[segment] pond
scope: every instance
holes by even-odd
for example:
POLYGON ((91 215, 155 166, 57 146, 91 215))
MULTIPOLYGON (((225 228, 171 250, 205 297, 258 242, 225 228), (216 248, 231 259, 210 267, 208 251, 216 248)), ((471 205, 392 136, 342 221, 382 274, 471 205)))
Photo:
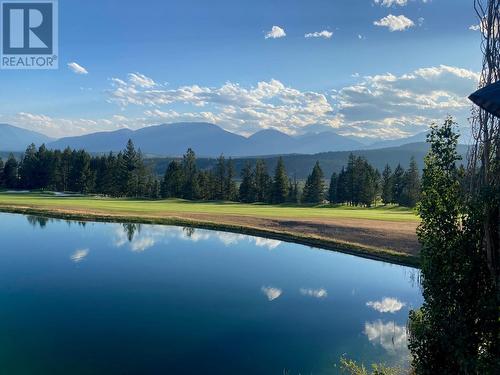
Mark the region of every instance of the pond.
POLYGON ((0 374, 199 374, 336 374, 341 355, 369 364, 374 361, 403 366, 408 360, 406 325, 409 310, 423 303, 415 269, 280 241, 237 234, 169 226, 105 223, 82 223, 0 213, 0 374))

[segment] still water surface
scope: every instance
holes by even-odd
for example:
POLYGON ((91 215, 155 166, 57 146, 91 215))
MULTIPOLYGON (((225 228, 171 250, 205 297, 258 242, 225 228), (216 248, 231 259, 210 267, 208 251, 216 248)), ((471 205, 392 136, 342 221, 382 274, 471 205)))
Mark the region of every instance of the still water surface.
POLYGON ((406 362, 408 357, 405 327, 409 310, 422 304, 421 292, 415 282, 416 271, 409 268, 279 241, 229 233, 168 226, 79 223, 0 213, 0 374, 320 374, 336 374, 338 359, 343 355, 367 363, 375 361, 398 365, 406 362))

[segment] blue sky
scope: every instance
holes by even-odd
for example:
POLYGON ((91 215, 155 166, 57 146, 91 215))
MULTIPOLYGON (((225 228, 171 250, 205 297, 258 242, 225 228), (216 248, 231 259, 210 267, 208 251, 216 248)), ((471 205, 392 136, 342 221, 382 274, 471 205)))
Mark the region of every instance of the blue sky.
POLYGON ((382 138, 396 138, 423 131, 430 122, 441 120, 447 113, 454 114, 464 127, 470 107, 465 98, 476 87, 481 58, 479 47, 480 33, 469 28, 478 24, 471 0, 331 0, 285 1, 265 0, 243 1, 215 0, 210 1, 192 0, 175 1, 59 0, 59 71, 0 71, 0 121, 39 131, 56 137, 129 127, 134 129, 155 124, 182 121, 207 121, 216 123, 230 131, 247 134, 269 127, 293 134, 302 132, 309 124, 320 124, 331 127, 342 134, 382 138))

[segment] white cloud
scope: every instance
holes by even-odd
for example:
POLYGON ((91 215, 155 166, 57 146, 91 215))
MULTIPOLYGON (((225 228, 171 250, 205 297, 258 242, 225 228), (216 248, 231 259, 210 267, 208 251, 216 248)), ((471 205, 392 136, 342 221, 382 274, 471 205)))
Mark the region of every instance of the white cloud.
POLYGON ((283 292, 281 289, 273 287, 267 286, 262 286, 261 288, 261 292, 267 297, 268 301, 272 301, 275 300, 281 296, 283 292))
POLYGON ((407 5, 408 1, 409 0, 374 0, 375 4, 379 4, 382 6, 386 7, 390 7, 394 5, 405 6, 407 5))
POLYGON ((470 104, 467 99, 468 95, 477 87, 479 74, 465 69, 441 65, 441 66, 418 69, 412 72, 398 76, 389 73, 380 75, 364 77, 361 81, 351 86, 345 87, 332 95, 337 109, 342 121, 341 130, 346 134, 363 134, 367 136, 374 135, 386 138, 411 135, 425 130, 432 121, 440 121, 448 114, 452 114, 460 120, 465 121, 469 112, 470 104))
POLYGON ((300 291, 299 289, 301 295, 320 299, 325 298, 329 295, 328 294, 327 290, 322 288, 320 289, 301 288, 300 291))
POLYGON ((201 121, 214 123, 229 131, 244 135, 248 135, 265 128, 276 129, 289 134, 300 134, 311 124, 325 125, 341 134, 390 139, 407 136, 426 130, 431 121, 440 121, 448 114, 455 116, 459 122, 467 119, 470 107, 467 96, 477 88, 479 74, 463 68, 442 65, 423 68, 401 75, 388 73, 364 77, 354 74, 355 84, 328 91, 304 91, 288 86, 277 80, 262 81, 248 87, 230 81, 216 87, 196 85, 166 87, 139 73, 128 75, 125 79, 115 78, 110 80, 111 87, 106 92, 106 100, 119 106, 120 113, 106 118, 58 118, 42 114, 23 112, 13 116, 3 116, 1 121, 56 137, 82 134, 99 131, 111 131, 125 128, 136 129, 155 124, 184 121, 195 122, 201 121), (137 108, 142 108, 142 114, 137 115, 137 108))
POLYGON ((110 101, 116 103, 122 108, 132 105, 139 106, 151 107, 144 112, 146 116, 163 121, 207 121, 215 123, 230 131, 234 131, 243 134, 250 134, 263 128, 274 128, 289 133, 293 133, 298 129, 312 123, 322 122, 331 126, 338 126, 338 121, 332 114, 333 109, 327 98, 326 94, 309 91, 302 91, 286 86, 278 80, 274 80, 258 82, 256 86, 243 87, 236 83, 228 82, 219 87, 212 87, 193 85, 170 89, 160 88, 153 89, 138 87, 132 83, 116 79, 112 81, 113 87, 108 93, 110 101), (186 112, 181 112, 167 107, 172 105, 193 106, 194 111, 186 112))
POLYGON ((127 76, 129 77, 129 82, 134 85, 138 86, 142 88, 151 88, 155 86, 157 86, 156 85, 155 81, 148 77, 142 74, 138 73, 131 73, 127 76))
POLYGON ((389 15, 379 20, 374 22, 374 25, 382 27, 387 27, 391 32, 398 31, 403 31, 415 25, 413 21, 403 15, 395 16, 389 13, 389 15))
POLYGON ((80 249, 75 251, 70 257, 70 258, 73 262, 78 263, 84 260, 87 255, 89 254, 89 250, 88 248, 86 249, 80 249))
POLYGON ((364 333, 372 344, 379 345, 383 348, 390 354, 398 354, 407 351, 407 336, 406 327, 398 325, 394 322, 383 323, 382 321, 378 320, 378 321, 365 323, 364 333))
POLYGON ((469 25, 469 30, 475 31, 479 31, 481 27, 480 25, 471 25, 470 27, 469 25))
MULTIPOLYGON (((385 7, 400 6, 406 6, 409 2, 409 0, 374 0, 374 3, 385 7)), ((424 4, 428 3, 432 0, 421 0, 424 4)))
POLYGON ((332 37, 333 36, 333 32, 326 30, 322 30, 324 31, 309 33, 304 34, 305 38, 321 38, 328 39, 332 37))
POLYGON ((367 306, 372 308, 377 311, 383 313, 394 313, 399 311, 407 304, 405 303, 400 301, 395 298, 384 297, 381 301, 370 301, 366 303, 367 306))
POLYGON ((278 26, 272 26, 272 29, 265 34, 265 39, 273 39, 282 38, 286 36, 285 30, 282 28, 278 26))
POLYGON ((88 74, 88 71, 82 66, 75 62, 71 62, 66 65, 74 72, 74 73, 84 75, 88 74))

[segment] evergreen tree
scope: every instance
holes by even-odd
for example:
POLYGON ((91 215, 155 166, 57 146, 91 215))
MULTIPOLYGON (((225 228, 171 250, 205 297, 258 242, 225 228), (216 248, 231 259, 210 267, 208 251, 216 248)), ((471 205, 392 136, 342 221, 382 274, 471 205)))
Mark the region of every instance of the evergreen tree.
POLYGON ((355 157, 352 153, 349 157, 347 168, 343 168, 338 176, 333 175, 330 183, 329 198, 332 203, 347 203, 351 205, 360 205, 371 206, 377 199, 380 193, 380 175, 378 171, 369 164, 365 158, 355 157))
POLYGON ((334 172, 331 177, 330 182, 328 193, 328 199, 331 204, 334 204, 339 202, 338 191, 338 175, 334 172))
POLYGON ((152 174, 147 175, 147 180, 145 186, 144 196, 151 199, 155 199, 159 198, 160 194, 160 189, 158 181, 152 174))
POLYGON ((238 190, 234 181, 235 170, 234 169, 234 164, 231 158, 227 161, 226 167, 225 186, 225 200, 234 201, 236 201, 238 197, 238 190))
POLYGON ((90 155, 83 150, 77 151, 73 151, 72 158, 72 165, 70 177, 70 190, 76 192, 85 193, 92 192, 94 185, 94 179, 95 175, 91 169, 91 159, 90 155))
POLYGON ((379 181, 380 177, 379 172, 372 167, 365 159, 364 162, 364 167, 362 170, 362 184, 360 188, 360 192, 359 203, 369 207, 376 201, 379 187, 379 181))
POLYGON ((189 148, 185 155, 183 156, 182 167, 184 179, 183 196, 185 199, 192 200, 199 199, 200 193, 198 182, 198 173, 196 163, 196 158, 195 154, 193 150, 189 148))
POLYGON ((62 154, 60 150, 53 150, 55 151, 51 151, 51 162, 52 166, 51 181, 51 190, 59 191, 63 191, 62 185, 61 170, 62 158, 62 154))
POLYGON ((35 144, 30 144, 27 148, 24 154, 20 164, 18 173, 19 173, 20 184, 23 188, 28 189, 36 189, 39 187, 37 179, 37 171, 38 165, 37 152, 35 144))
POLYGON ((13 154, 11 153, 8 158, 7 161, 4 166, 4 177, 5 187, 9 188, 10 189, 14 189, 18 187, 18 163, 13 154))
POLYGON ((276 204, 280 204, 286 202, 288 194, 288 178, 285 167, 282 157, 279 157, 277 165, 275 171, 273 182, 272 195, 272 203, 276 204))
POLYGON ((313 203, 317 204, 322 202, 324 199, 325 184, 324 183, 324 174, 317 160, 312 172, 308 177, 304 189, 302 201, 306 203, 313 203))
POLYGON ((161 194, 162 198, 180 198, 183 196, 184 178, 183 170, 181 165, 178 161, 174 160, 169 163, 162 182, 161 190, 161 194))
POLYGON ((97 192, 112 196, 117 196, 119 195, 117 187, 117 183, 119 178, 118 161, 116 157, 111 152, 103 161, 101 168, 100 175, 101 183, 100 190, 97 192))
POLYGON ((356 158, 352 152, 349 156, 347 166, 345 173, 346 183, 346 200, 348 204, 354 205, 358 205, 359 195, 359 190, 358 192, 359 184, 359 179, 356 173, 356 158))
POLYGON ((403 197, 404 181, 404 177, 405 171, 399 163, 398 165, 394 171, 392 178, 393 179, 392 202, 401 205, 403 204, 403 197))
POLYGON ((340 203, 345 203, 349 201, 347 172, 343 166, 342 169, 340 173, 339 174, 337 182, 337 202, 340 203))
POLYGON ((136 168, 134 172, 136 179, 137 183, 135 195, 137 197, 148 196, 151 192, 150 190, 151 186, 147 184, 154 181, 149 178, 153 176, 147 169, 144 163, 143 155, 141 150, 139 149, 137 153, 136 168))
POLYGON ((0 189, 1 189, 5 186, 4 175, 4 164, 2 159, 0 156, 0 189))
POLYGON ((241 175, 242 180, 239 189, 239 193, 240 201, 246 203, 250 203, 255 202, 256 196, 256 190, 254 176, 251 166, 249 162, 247 162, 242 170, 241 175))
POLYGON ((139 177, 137 171, 139 163, 139 157, 136 150, 134 145, 131 139, 129 139, 126 146, 125 150, 123 152, 121 160, 121 175, 120 180, 121 190, 125 196, 134 197, 138 196, 139 190, 139 177))
POLYGON ((288 195, 287 202, 294 203, 298 203, 300 202, 299 191, 299 185, 297 180, 295 176, 294 176, 293 180, 289 178, 289 191, 288 195))
POLYGON ((54 189, 55 173, 55 167, 54 152, 47 150, 46 146, 43 143, 39 148, 36 154, 36 167, 34 175, 35 179, 35 184, 38 188, 45 189, 54 189))
POLYGON ((214 198, 217 200, 225 200, 226 165, 225 159, 223 155, 220 155, 218 159, 215 167, 214 176, 214 198))
MULTIPOLYGON (((70 182, 69 182, 72 164, 72 152, 68 146, 62 153, 58 171, 60 182, 60 191, 68 191, 69 189, 70 182)), ((116 183, 117 181, 113 182, 116 183)))
POLYGON ((410 163, 409 169, 405 172, 402 196, 402 202, 404 206, 411 207, 415 207, 420 198, 420 179, 418 167, 416 161, 414 157, 412 157, 410 163))
POLYGON ((154 199, 159 199, 160 197, 160 193, 161 185, 159 180, 157 179, 159 178, 154 178, 154 183, 152 191, 150 197, 154 199))
POLYGON ((392 171, 389 165, 387 163, 382 174, 382 196, 381 196, 383 203, 387 205, 388 204, 393 202, 393 180, 392 171))
POLYGON ((205 200, 210 200, 214 199, 214 191, 213 176, 211 172, 209 171, 199 171, 198 176, 198 183, 200 190, 200 199, 205 200))
POLYGON ((255 167, 255 193, 257 202, 266 202, 271 200, 271 188, 272 182, 267 170, 266 162, 262 160, 257 160, 255 167))

